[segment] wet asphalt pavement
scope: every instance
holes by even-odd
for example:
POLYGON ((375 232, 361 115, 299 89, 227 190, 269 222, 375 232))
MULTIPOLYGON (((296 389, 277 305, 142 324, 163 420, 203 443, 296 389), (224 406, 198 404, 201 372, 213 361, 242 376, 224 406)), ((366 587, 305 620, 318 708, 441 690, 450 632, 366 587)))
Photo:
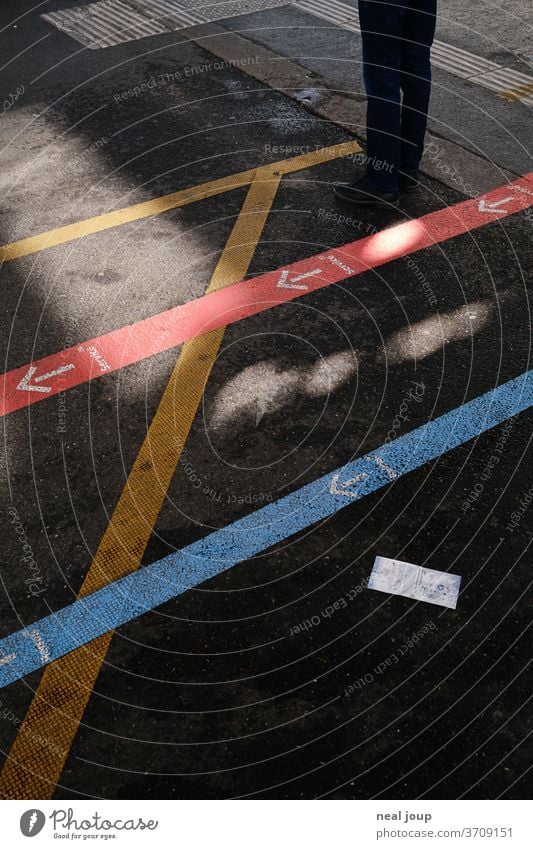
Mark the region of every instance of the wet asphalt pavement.
MULTIPOLYGON (((528 662, 526 596, 531 576, 531 516, 519 506, 531 490, 530 411, 367 496, 319 524, 122 627, 116 633, 56 789, 54 798, 526 798, 528 662), (462 575, 457 611, 367 590, 366 585, 376 554, 462 575), (498 463, 486 471, 498 444, 504 446, 498 463)), ((438 416, 529 370, 531 328, 527 273, 532 231, 531 215, 524 211, 402 259, 229 326, 205 389, 204 397, 141 563, 145 566, 230 523, 438 416)), ((5 91, 24 83, 25 95, 2 117, 2 243, 281 159, 273 150, 328 147, 352 137, 234 68, 214 68, 212 54, 166 35, 100 51, 86 51, 31 12, 3 46, 3 58, 47 35, 45 40, 6 69, 5 91), (121 98, 134 84, 175 75, 136 96, 121 98), (188 76, 185 68, 208 68, 188 76)), ((180 353, 174 349, 69 391, 62 407, 56 397, 2 418, 3 568, 2 637, 74 601, 180 353), (23 526, 43 592, 29 592, 19 527, 23 526)), ((4 371, 203 295, 247 194, 241 189, 22 258, 2 266, 1 339, 4 371)), ((354 165, 339 159, 284 177, 248 273, 251 277, 464 200, 462 194, 424 177, 421 190, 390 212, 354 213, 333 200, 332 185, 351 176, 354 165)), ((7 753, 24 716, 42 674, 38 671, 1 691, 0 747, 7 753)), ((1 17, 12 18, 16 4, 7 3, 1 17)))

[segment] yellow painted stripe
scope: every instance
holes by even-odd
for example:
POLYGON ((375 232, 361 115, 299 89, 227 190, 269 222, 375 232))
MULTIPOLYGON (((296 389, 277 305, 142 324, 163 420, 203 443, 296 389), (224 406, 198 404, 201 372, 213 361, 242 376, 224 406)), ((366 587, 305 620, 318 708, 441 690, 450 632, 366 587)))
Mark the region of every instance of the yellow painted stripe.
POLYGON ((0 261, 6 262, 62 244, 135 221, 159 214, 169 210, 214 196, 250 183, 256 171, 250 170, 195 187, 189 188, 143 202, 124 208, 64 226, 0 247, 0 261))
MULTIPOLYGON (((138 568, 164 500, 201 400, 204 388, 224 334, 223 328, 185 343, 106 531, 80 591, 81 597, 138 568)), ((53 794, 110 644, 114 632, 109 633, 50 664, 45 671, 0 776, 0 797, 16 799, 47 799, 53 794)), ((258 170, 252 178, 252 183, 241 212, 212 278, 208 292, 230 285, 245 277, 283 174, 300 170, 361 150, 356 142, 317 151, 258 170)), ((237 182, 242 179, 242 174, 233 176, 237 182)))
MULTIPOLYGON (((257 169, 251 169, 197 186, 185 189, 124 208, 87 219, 11 243, 0 247, 0 263, 11 261, 62 244, 129 223, 149 217, 251 184, 257 169)), ((319 163, 350 155, 361 149, 357 142, 351 141, 278 162, 268 167, 283 174, 299 171, 319 163)))
MULTIPOLYGON (((138 568, 164 500, 201 400, 205 385, 223 337, 224 327, 184 345, 165 391, 106 531, 80 591, 81 596, 89 594, 138 568)), ((114 633, 109 632, 86 646, 76 650, 47 667, 0 776, 0 793, 5 798, 46 799, 52 796, 114 633)), ((236 283, 246 274, 282 177, 260 170, 252 184, 238 219, 212 278, 208 292, 236 283)))

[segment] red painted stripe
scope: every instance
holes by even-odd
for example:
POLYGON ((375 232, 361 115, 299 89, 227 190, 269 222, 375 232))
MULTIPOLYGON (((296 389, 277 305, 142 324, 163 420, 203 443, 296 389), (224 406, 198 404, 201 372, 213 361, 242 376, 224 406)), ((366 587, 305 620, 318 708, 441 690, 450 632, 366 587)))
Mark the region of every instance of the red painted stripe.
POLYGON ((161 313, 7 372, 3 376, 3 392, 0 415, 4 415, 171 348, 214 329, 227 325, 412 253, 444 241, 533 206, 533 173, 484 195, 401 224, 376 234, 324 252, 280 269, 236 284, 161 313), (279 287, 279 281, 288 283, 296 277, 320 269, 320 273, 295 282, 296 288, 279 287), (39 378, 68 365, 72 368, 40 382, 39 378), (507 202, 495 207, 493 211, 482 211, 492 204, 497 204, 507 198, 507 202), (47 392, 35 390, 47 388, 47 392))

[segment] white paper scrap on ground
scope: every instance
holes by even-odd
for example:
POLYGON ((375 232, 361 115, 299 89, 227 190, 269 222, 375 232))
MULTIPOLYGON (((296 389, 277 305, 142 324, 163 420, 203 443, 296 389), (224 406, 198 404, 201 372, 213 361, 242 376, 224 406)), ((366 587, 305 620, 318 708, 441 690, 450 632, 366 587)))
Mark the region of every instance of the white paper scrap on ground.
POLYGON ((418 600, 449 608, 456 609, 461 581, 461 576, 442 572, 422 567, 406 562, 378 556, 375 561, 368 585, 370 589, 418 600))

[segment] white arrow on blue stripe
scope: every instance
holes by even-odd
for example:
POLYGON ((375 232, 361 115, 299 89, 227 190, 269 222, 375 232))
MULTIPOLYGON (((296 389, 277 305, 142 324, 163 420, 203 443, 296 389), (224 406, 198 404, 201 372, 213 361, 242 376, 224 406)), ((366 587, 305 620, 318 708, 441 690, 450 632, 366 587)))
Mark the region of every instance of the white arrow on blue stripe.
POLYGON ((0 641, 0 687, 5 686, 109 631, 113 630, 301 531, 384 486, 533 406, 533 370, 501 386, 426 424, 271 504, 155 563, 114 582, 0 641), (337 482, 357 480, 357 488, 348 500, 337 482))

